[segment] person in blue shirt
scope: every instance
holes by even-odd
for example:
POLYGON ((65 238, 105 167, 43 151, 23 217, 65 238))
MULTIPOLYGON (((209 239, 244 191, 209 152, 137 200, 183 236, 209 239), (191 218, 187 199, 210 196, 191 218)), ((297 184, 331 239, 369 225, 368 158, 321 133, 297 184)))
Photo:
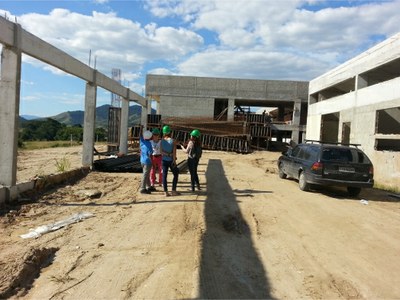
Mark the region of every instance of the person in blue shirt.
POLYGON ((140 160, 143 171, 142 179, 141 184, 141 188, 140 193, 145 194, 151 194, 151 191, 155 191, 155 188, 151 186, 150 179, 150 173, 152 166, 151 156, 153 152, 152 146, 150 141, 152 137, 152 132, 147 130, 143 132, 143 133, 140 137, 140 160))
POLYGON ((176 191, 178 181, 179 171, 176 165, 176 141, 171 138, 171 128, 167 125, 162 128, 163 136, 161 143, 162 162, 162 166, 163 188, 166 196, 172 196, 170 195, 176 196, 181 194, 176 191), (171 193, 168 192, 167 177, 169 168, 173 174, 172 189, 171 193))

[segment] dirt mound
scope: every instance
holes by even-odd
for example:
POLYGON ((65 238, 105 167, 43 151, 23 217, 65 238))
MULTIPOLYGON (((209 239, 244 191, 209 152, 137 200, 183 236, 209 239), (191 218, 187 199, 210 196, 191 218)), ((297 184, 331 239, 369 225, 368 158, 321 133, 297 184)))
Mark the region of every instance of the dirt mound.
POLYGON ((41 269, 50 265, 55 257, 55 253, 60 249, 57 248, 42 248, 38 249, 32 249, 21 259, 14 257, 13 263, 2 263, 3 272, 0 273, 0 297, 1 299, 10 297, 16 295, 22 296, 29 290, 34 280, 39 276, 41 269))

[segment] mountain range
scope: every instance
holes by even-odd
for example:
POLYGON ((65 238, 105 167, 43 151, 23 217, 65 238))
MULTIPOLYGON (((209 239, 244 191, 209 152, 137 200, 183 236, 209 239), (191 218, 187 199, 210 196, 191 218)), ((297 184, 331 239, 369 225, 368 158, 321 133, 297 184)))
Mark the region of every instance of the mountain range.
MULTIPOLYGON (((49 118, 53 119, 63 124, 72 126, 73 125, 79 125, 83 126, 84 118, 84 111, 77 110, 79 111, 70 111, 64 112, 54 116, 44 118, 27 115, 25 116, 20 116, 20 122, 25 122, 29 120, 41 120, 49 118)), ((107 104, 96 108, 96 128, 101 127, 108 128, 108 120, 109 108, 112 106, 107 104)), ((130 127, 135 125, 140 124, 142 107, 139 105, 133 105, 129 107, 129 111, 128 126, 130 127)))

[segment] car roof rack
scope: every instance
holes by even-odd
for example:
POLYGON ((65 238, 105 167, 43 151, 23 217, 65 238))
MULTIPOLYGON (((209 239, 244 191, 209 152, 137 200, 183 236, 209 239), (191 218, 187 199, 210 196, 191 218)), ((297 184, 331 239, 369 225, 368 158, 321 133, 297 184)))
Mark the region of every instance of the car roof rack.
POLYGON ((333 142, 326 142, 318 140, 307 140, 306 138, 305 143, 309 143, 314 144, 314 143, 325 144, 337 145, 348 146, 353 146, 357 148, 359 148, 357 147, 362 145, 360 144, 349 143, 333 142))

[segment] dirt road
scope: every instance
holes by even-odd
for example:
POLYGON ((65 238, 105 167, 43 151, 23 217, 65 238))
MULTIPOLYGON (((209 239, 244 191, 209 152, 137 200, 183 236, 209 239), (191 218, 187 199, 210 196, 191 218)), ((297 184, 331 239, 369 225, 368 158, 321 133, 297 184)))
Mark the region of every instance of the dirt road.
POLYGON ((279 179, 276 168, 278 153, 258 152, 248 155, 205 151, 199 170, 203 190, 194 195, 189 192, 189 175, 180 174, 178 190, 182 191, 182 196, 166 197, 160 191, 147 196, 138 193, 140 174, 118 174, 93 172, 73 186, 66 186, 43 195, 37 203, 28 204, 0 216, 0 296, 5 297, 31 299, 182 299, 205 298, 270 298, 349 299, 353 298, 382 299, 400 298, 400 202, 383 191, 371 189, 363 191, 358 199, 351 199, 340 189, 301 192, 296 181, 279 179), (19 236, 36 227, 65 219, 78 212, 94 213, 93 217, 46 234, 36 239, 23 239, 19 236), (102 192, 101 198, 89 199, 82 191, 97 190, 102 192), (368 200, 368 204, 361 204, 360 199, 368 200))

